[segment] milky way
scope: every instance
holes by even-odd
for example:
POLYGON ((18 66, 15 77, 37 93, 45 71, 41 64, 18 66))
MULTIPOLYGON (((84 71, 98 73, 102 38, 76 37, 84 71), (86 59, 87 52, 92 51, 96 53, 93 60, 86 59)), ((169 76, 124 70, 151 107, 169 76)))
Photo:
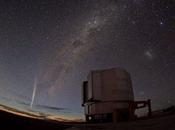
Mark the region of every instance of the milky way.
POLYGON ((101 69, 117 67, 125 68, 131 75, 136 100, 152 99, 153 109, 156 109, 169 106, 175 103, 174 89, 175 51, 175 20, 174 9, 175 3, 171 0, 159 0, 155 1, 147 0, 98 0, 66 1, 62 0, 58 1, 54 0, 50 1, 46 0, 32 2, 27 0, 16 0, 15 2, 5 1, 0 1, 0 81, 0 95, 2 99, 11 100, 18 103, 21 102, 27 103, 30 108, 33 88, 33 79, 37 74, 37 86, 35 98, 32 106, 39 105, 69 109, 69 114, 82 115, 81 100, 81 85, 83 80, 85 80, 89 71, 95 69, 101 69))

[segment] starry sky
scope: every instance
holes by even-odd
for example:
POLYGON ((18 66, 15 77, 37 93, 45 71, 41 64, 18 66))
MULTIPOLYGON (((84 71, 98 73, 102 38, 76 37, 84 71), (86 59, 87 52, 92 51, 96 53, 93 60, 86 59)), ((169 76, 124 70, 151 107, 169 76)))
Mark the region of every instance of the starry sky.
POLYGON ((135 99, 138 100, 152 99, 152 103, 153 109, 157 109, 169 106, 175 103, 175 49, 175 0, 81 0, 0 0, 0 101, 9 104, 25 104, 29 108, 31 101, 35 79, 37 79, 37 85, 35 97, 33 104, 33 109, 37 106, 49 108, 56 108, 61 112, 66 109, 68 115, 75 115, 80 117, 84 114, 81 105, 81 89, 82 81, 86 79, 89 70, 119 67, 125 68, 131 75, 134 91, 135 99))

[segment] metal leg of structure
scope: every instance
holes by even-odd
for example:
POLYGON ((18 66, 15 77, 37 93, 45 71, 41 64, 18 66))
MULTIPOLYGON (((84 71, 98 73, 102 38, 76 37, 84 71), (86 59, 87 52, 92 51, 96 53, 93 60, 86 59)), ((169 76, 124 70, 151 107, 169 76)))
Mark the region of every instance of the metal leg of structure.
POLYGON ((151 100, 150 99, 146 102, 148 102, 148 116, 151 116, 152 115, 151 104, 151 100))
POLYGON ((118 119, 117 120, 118 115, 117 114, 117 110, 114 110, 112 114, 113 122, 113 123, 117 123, 118 119))

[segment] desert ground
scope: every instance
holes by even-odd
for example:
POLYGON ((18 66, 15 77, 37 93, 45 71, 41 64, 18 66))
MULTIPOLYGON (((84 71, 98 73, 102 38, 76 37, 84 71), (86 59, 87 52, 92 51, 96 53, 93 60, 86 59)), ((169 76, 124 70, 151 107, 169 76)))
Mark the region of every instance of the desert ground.
POLYGON ((175 114, 171 114, 173 115, 168 115, 160 117, 152 118, 153 119, 140 120, 128 122, 124 122, 113 124, 115 123, 98 124, 86 124, 74 125, 70 128, 66 129, 67 130, 175 130, 175 114))
POLYGON ((174 112, 170 114, 162 115, 157 117, 153 117, 150 119, 143 119, 132 121, 127 122, 109 123, 104 123, 88 124, 84 122, 72 122, 56 121, 45 119, 40 119, 29 117, 19 115, 9 112, 2 110, 0 110, 0 130, 7 129, 16 129, 35 130, 175 130, 175 112, 174 112))

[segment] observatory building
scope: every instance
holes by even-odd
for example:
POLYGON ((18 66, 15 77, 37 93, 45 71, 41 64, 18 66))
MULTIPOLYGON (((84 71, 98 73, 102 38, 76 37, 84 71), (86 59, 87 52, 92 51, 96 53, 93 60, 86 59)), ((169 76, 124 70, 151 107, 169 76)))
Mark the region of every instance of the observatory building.
POLYGON ((104 121, 105 122, 109 122, 113 121, 113 122, 129 120, 130 118, 134 118, 134 113, 135 109, 141 108, 146 106, 147 104, 149 107, 149 111, 151 111, 150 104, 150 100, 149 102, 145 101, 134 102, 134 93, 133 91, 131 78, 129 73, 125 70, 121 68, 111 68, 113 69, 97 70, 91 71, 88 76, 86 81, 83 82, 82 93, 82 105, 84 108, 85 115, 87 123, 88 122, 100 122, 104 121))

